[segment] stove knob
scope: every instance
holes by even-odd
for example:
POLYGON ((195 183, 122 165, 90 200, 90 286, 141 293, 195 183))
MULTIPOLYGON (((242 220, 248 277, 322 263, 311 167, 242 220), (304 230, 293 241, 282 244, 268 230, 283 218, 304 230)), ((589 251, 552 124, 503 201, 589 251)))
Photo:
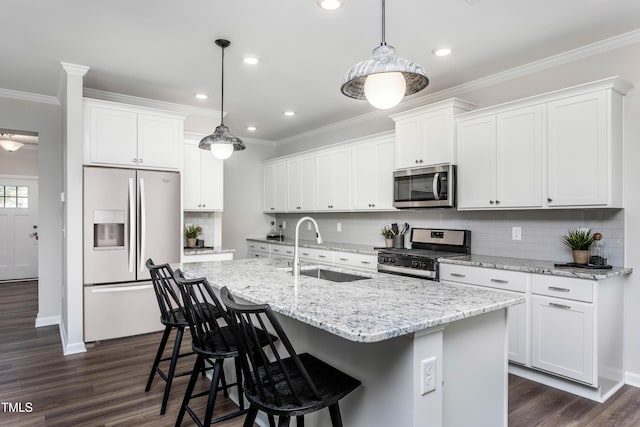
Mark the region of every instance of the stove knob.
POLYGON ((396 263, 396 259, 395 258, 391 258, 390 261, 391 264, 395 264, 396 263))

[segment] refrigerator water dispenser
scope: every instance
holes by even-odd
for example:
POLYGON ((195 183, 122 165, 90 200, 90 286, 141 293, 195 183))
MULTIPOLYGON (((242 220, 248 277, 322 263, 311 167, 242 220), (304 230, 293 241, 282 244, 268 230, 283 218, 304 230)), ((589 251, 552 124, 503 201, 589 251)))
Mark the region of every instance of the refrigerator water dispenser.
POLYGON ((93 217, 93 245, 94 249, 125 249, 125 225, 126 215, 124 210, 95 210, 93 217))

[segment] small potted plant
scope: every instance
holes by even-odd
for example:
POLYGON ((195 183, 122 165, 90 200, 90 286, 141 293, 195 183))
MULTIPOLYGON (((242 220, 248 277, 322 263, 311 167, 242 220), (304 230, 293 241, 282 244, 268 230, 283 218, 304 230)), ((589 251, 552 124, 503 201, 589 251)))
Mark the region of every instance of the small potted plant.
POLYGON ((573 259, 575 264, 587 264, 589 259, 589 248, 594 239, 590 229, 581 228, 581 229, 575 228, 577 229, 569 230, 567 234, 560 237, 564 244, 571 248, 573 259))
POLYGON ((385 240, 385 245, 388 249, 389 248, 393 247, 393 238, 395 234, 392 229, 388 226, 386 226, 380 231, 383 236, 385 240))
POLYGON ((196 240, 198 236, 202 233, 202 228, 199 226, 189 224, 185 226, 184 232, 188 249, 196 247, 196 240))

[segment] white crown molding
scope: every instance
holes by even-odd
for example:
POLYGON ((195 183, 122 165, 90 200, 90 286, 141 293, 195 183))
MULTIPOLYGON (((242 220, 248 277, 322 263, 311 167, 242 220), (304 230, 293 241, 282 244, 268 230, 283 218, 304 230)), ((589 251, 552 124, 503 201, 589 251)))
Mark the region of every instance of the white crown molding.
POLYGON ((279 146, 289 144, 310 137, 354 126, 358 124, 368 122, 377 118, 387 118, 392 114, 419 107, 435 101, 457 96, 470 91, 493 85, 557 66, 640 42, 640 29, 638 29, 596 42, 539 60, 503 71, 446 89, 416 97, 410 100, 403 101, 399 106, 388 110, 378 110, 288 137, 277 142, 279 146))
POLYGON ((136 105, 151 108, 176 112, 187 115, 195 115, 214 118, 220 118, 220 111, 190 106, 145 98, 88 88, 84 88, 84 97, 94 98, 109 101, 136 105))
POLYGON ((83 76, 89 71, 90 67, 82 65, 77 64, 73 64, 64 62, 60 62, 61 65, 67 74, 75 75, 79 76, 83 76))
POLYGON ((0 88, 0 97, 25 101, 54 105, 60 106, 61 104, 57 97, 48 95, 37 94, 33 93, 17 91, 9 89, 0 88))

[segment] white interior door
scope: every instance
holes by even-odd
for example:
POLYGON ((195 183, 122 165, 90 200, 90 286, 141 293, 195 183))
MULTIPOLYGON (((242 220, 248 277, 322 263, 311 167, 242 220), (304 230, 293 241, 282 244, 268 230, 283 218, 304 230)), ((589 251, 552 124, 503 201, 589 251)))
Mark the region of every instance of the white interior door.
POLYGON ((7 178, 0 177, 0 243, 0 280, 14 280, 32 278, 38 278, 38 261, 37 210, 38 190, 37 179, 7 178))

